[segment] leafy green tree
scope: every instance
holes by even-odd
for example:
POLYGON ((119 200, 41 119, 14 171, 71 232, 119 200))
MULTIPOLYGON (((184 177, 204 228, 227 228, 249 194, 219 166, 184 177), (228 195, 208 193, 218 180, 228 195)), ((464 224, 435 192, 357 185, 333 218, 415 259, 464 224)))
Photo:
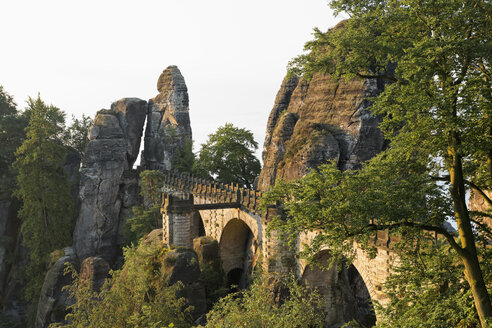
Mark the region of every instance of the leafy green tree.
MULTIPOLYGON (((389 304, 378 309, 379 313, 377 327, 433 328, 438 327, 478 327, 480 323, 474 307, 473 296, 463 277, 463 265, 455 252, 451 251, 449 245, 444 240, 428 235, 426 240, 420 244, 410 245, 414 250, 414 254, 401 253, 399 266, 394 271, 385 283, 383 288, 389 299, 389 304)), ((481 249, 483 256, 490 256, 490 251, 485 247, 481 249)), ((489 278, 491 273, 489 263, 485 271, 489 278)))
POLYGON ((138 242, 139 239, 153 230, 160 227, 162 218, 160 212, 162 187, 163 187, 164 176, 159 170, 145 170, 140 173, 140 179, 139 183, 140 191, 143 201, 141 205, 132 207, 135 216, 127 220, 127 229, 126 238, 128 244, 138 242))
POLYGON ((0 86, 0 143, 1 147, 0 152, 0 198, 9 198, 15 188, 16 173, 12 166, 15 159, 15 152, 22 143, 25 137, 25 133, 24 129, 27 125, 28 117, 25 113, 21 113, 16 109, 16 105, 12 97, 0 86))
POLYGON ((254 281, 249 289, 231 294, 219 300, 214 307, 207 315, 207 323, 205 327, 219 327, 224 328, 231 327, 280 327, 292 328, 297 327, 323 327, 323 316, 319 314, 322 310, 323 302, 322 298, 318 293, 300 285, 293 277, 287 280, 278 282, 275 287, 268 278, 259 276, 254 281), (284 297, 279 296, 281 290, 284 297))
POLYGON ((253 135, 249 130, 242 128, 238 128, 227 122, 224 126, 218 128, 216 132, 209 135, 209 139, 206 143, 201 145, 201 149, 197 160, 195 164, 195 171, 202 175, 212 177, 216 177, 218 181, 225 183, 237 183, 242 186, 252 188, 255 179, 259 174, 261 167, 259 160, 255 157, 254 152, 258 147, 257 143, 254 139, 253 135))
POLYGON ((288 204, 300 227, 321 227, 326 236, 336 235, 337 246, 349 245, 351 240, 367 238, 377 230, 388 229, 412 233, 415 237, 422 236, 417 231, 430 231, 442 234, 457 254, 465 267, 465 278, 470 286, 481 323, 484 328, 492 316, 492 308, 476 247, 476 233, 480 223, 466 205, 466 192, 473 189, 484 196, 488 204, 492 203, 483 191, 492 189, 492 73, 491 68, 492 44, 490 40, 492 2, 476 0, 453 0, 439 1, 333 0, 330 5, 338 12, 346 12, 350 18, 339 27, 326 33, 316 32, 315 39, 305 45, 310 52, 295 59, 291 64, 292 72, 302 74, 308 79, 317 72, 329 73, 338 78, 376 78, 390 82, 381 95, 374 100, 373 112, 383 117, 382 129, 391 143, 390 150, 370 163, 358 174, 347 172, 340 175, 329 168, 323 169, 295 187, 294 200, 288 204), (447 219, 455 222, 458 229, 459 241, 441 226, 447 219), (308 213, 293 206, 298 201, 313 209, 313 213, 308 213), (442 180, 447 188, 440 188, 434 180, 442 180), (376 182, 380 189, 376 189, 366 182, 376 182), (388 174, 381 183, 377 181, 382 178, 383 171, 388 174), (385 165, 394 168, 394 173, 385 169, 385 165), (320 182, 320 187, 311 184, 320 182))
POLYGON ((65 129, 63 137, 63 141, 65 145, 73 148, 78 151, 79 155, 84 153, 89 140, 88 139, 88 132, 93 123, 93 121, 90 117, 83 114, 81 118, 79 119, 72 115, 72 124, 65 129))
POLYGON ((22 221, 21 228, 23 242, 29 251, 30 261, 27 268, 27 276, 29 283, 26 289, 26 295, 29 300, 36 300, 43 281, 49 254, 54 250, 70 244, 74 213, 74 204, 70 193, 70 189, 63 166, 66 152, 60 141, 64 125, 64 113, 59 109, 51 105, 47 105, 39 98, 28 100, 29 123, 27 129, 27 137, 15 154, 16 158, 14 165, 18 172, 18 188, 14 194, 24 202, 17 215, 22 221))
POLYGON ((102 287, 101 291, 97 292, 92 289, 92 282, 81 279, 73 268, 68 267, 67 272, 72 272, 73 284, 67 287, 71 297, 76 299, 76 303, 70 306, 71 313, 67 315, 67 325, 55 324, 50 326, 73 328, 85 327, 110 328, 114 327, 125 328, 132 328, 147 327, 151 328, 174 327, 191 327, 190 309, 183 298, 177 298, 176 293, 181 289, 179 285, 168 286, 160 270, 168 249, 161 243, 149 243, 145 240, 137 247, 129 247, 124 250, 125 263, 122 269, 111 272, 111 276, 102 287))

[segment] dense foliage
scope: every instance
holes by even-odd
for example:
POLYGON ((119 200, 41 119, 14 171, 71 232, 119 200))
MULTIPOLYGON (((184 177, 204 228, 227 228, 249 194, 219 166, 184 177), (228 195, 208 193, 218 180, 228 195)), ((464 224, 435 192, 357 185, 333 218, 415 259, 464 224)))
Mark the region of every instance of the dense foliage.
POLYGON ((160 270, 167 248, 161 243, 157 244, 144 241, 137 247, 129 247, 124 250, 125 263, 122 269, 111 272, 111 276, 105 283, 100 291, 93 291, 92 282, 81 279, 73 268, 68 267, 67 272, 72 272, 73 284, 67 288, 71 296, 77 300, 75 304, 70 307, 71 313, 67 316, 68 324, 57 324, 50 327, 57 327, 78 328, 82 327, 105 328, 136 328, 145 327, 152 328, 175 327, 191 327, 190 308, 186 306, 184 298, 176 298, 176 293, 179 289, 180 285, 168 286, 160 270))
POLYGON ((42 284, 48 261, 48 255, 54 250, 71 244, 71 237, 74 215, 74 203, 63 165, 66 153, 66 149, 61 140, 65 119, 64 113, 52 105, 48 106, 39 97, 35 99, 29 99, 28 104, 29 120, 26 139, 16 152, 16 159, 14 166, 18 171, 17 181, 19 186, 14 195, 22 200, 22 206, 18 213, 18 217, 22 220, 21 230, 24 244, 28 248, 30 261, 27 268, 27 277, 29 282, 26 288, 27 299, 36 301, 42 284))
MULTIPOLYGON (((384 290, 391 300, 387 306, 379 308, 378 327, 427 327, 431 328, 438 327, 467 327, 472 328, 480 325, 474 306, 472 293, 463 277, 463 265, 455 252, 451 251, 449 245, 441 239, 437 239, 433 236, 428 235, 420 240, 420 244, 413 244, 414 254, 403 252, 400 258, 400 265, 394 269, 393 273, 385 283, 384 290)), ((483 268, 489 282, 492 273, 489 262, 483 268)), ((481 256, 490 258, 490 250, 485 247, 481 249, 481 256)))
POLYGON ((206 143, 201 145, 199 155, 195 163, 196 172, 200 175, 207 177, 214 177, 219 181, 225 183, 235 183, 250 188, 252 187, 255 179, 259 174, 261 167, 259 160, 255 157, 254 152, 259 147, 252 134, 249 130, 242 128, 238 128, 227 122, 224 126, 218 128, 216 132, 209 135, 209 139, 206 143))
POLYGON ((83 114, 80 120, 72 115, 72 121, 71 125, 67 126, 64 131, 63 137, 63 141, 65 145, 74 149, 81 155, 84 153, 88 143, 89 142, 88 135, 89 128, 92 126, 93 122, 92 118, 83 114))
POLYGON ((25 139, 25 132, 24 130, 27 125, 28 119, 27 113, 18 111, 11 95, 4 91, 3 87, 0 85, 0 143, 1 147, 0 152, 0 198, 9 198, 15 188, 16 182, 16 174, 12 165, 15 159, 15 152, 25 139))
POLYGON ((254 328, 267 327, 272 328, 276 327, 281 328, 286 327, 290 328, 299 327, 323 327, 322 307, 324 302, 318 293, 300 285, 292 276, 289 280, 273 283, 266 277, 258 276, 249 289, 231 294, 221 299, 207 315, 207 322, 206 327, 217 327, 225 328, 250 327, 254 328))

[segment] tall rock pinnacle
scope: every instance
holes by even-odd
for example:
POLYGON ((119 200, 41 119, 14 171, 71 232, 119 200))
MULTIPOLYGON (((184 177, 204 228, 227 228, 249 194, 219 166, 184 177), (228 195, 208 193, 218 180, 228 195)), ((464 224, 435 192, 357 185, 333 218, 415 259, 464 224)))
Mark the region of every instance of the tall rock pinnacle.
POLYGON ((136 98, 124 98, 112 104, 111 110, 102 110, 97 113, 93 126, 89 132, 89 143, 82 162, 79 196, 80 200, 80 208, 73 236, 74 250, 81 261, 90 256, 100 256, 110 263, 114 261, 119 252, 119 231, 126 212, 130 211, 137 193, 137 179, 130 179, 132 173, 131 169, 137 156, 145 118, 147 106, 147 102, 136 98))
POLYGON ((189 104, 188 91, 183 77, 179 69, 175 66, 169 66, 163 71, 158 80, 157 87, 159 94, 154 98, 149 101, 147 116, 147 124, 144 141, 145 143, 142 161, 142 166, 146 169, 150 169, 171 170, 173 160, 183 148, 186 141, 192 139, 189 114, 189 104))

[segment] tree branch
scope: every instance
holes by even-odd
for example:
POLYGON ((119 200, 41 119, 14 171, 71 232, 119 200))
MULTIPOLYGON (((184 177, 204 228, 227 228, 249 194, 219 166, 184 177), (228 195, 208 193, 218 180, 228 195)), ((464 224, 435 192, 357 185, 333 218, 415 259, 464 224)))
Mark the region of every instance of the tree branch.
POLYGON ((489 228, 488 225, 481 222, 472 218, 471 217, 471 221, 475 224, 480 227, 481 230, 487 234, 489 238, 492 238, 492 232, 489 228))
POLYGON ((384 230, 389 229, 387 230, 392 230, 401 227, 410 227, 417 228, 422 230, 435 232, 444 236, 447 240, 450 245, 456 252, 462 256, 466 253, 466 250, 459 246, 455 240, 453 235, 445 229, 441 227, 429 225, 415 223, 406 221, 398 223, 383 225, 370 224, 366 227, 373 231, 384 230))
POLYGON ((389 75, 374 75, 368 74, 356 73, 357 76, 361 78, 372 79, 370 78, 382 79, 391 82, 395 82, 399 81, 394 77, 389 75))
MULTIPOLYGON (((471 181, 464 179, 465 184, 469 185, 471 189, 472 189, 479 193, 489 205, 490 206, 492 206, 492 201, 485 193, 481 188, 471 181)), ((450 180, 450 176, 448 175, 440 177, 433 176, 430 176, 431 179, 440 181, 444 181, 449 182, 450 180)))

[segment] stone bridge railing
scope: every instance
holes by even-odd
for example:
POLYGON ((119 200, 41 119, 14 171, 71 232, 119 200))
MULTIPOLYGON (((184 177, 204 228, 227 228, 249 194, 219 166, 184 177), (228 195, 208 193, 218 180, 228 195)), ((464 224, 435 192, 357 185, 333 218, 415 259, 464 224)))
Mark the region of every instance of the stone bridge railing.
POLYGON ((239 207, 257 215, 261 215, 260 206, 260 201, 263 196, 263 192, 241 187, 237 184, 226 184, 200 178, 194 176, 173 171, 169 171, 164 174, 163 193, 163 205, 165 202, 165 198, 171 193, 176 192, 180 192, 193 195, 198 200, 200 199, 208 204, 230 204, 239 207))

